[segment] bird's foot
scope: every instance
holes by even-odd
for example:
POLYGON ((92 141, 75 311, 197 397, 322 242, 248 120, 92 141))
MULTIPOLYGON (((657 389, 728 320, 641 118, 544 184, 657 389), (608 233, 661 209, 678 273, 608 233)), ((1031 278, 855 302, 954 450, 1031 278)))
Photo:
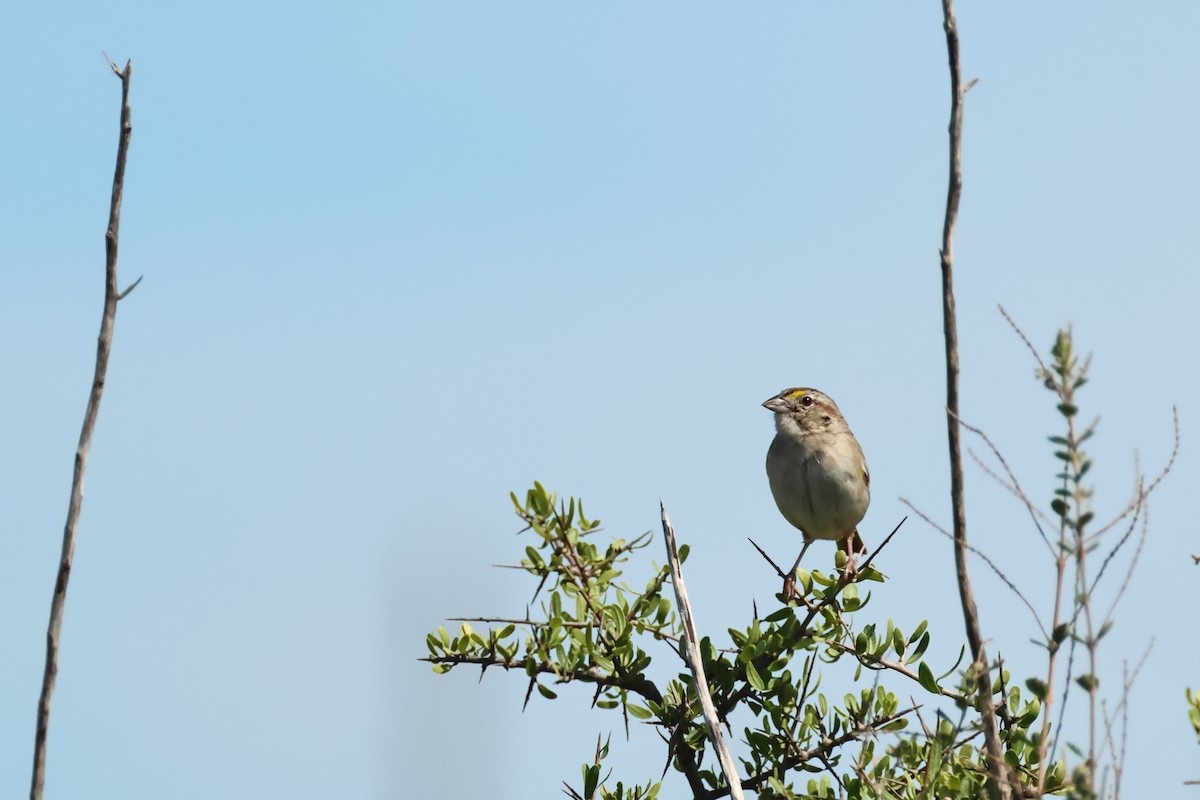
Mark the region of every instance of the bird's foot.
POLYGON ((789 604, 795 600, 800 596, 797 586, 797 579, 795 570, 792 570, 784 579, 782 593, 784 602, 789 604))
POLYGON ((838 549, 845 557, 844 566, 840 569, 846 577, 855 577, 858 573, 857 558, 859 554, 865 554, 867 550, 856 528, 838 542, 838 549))

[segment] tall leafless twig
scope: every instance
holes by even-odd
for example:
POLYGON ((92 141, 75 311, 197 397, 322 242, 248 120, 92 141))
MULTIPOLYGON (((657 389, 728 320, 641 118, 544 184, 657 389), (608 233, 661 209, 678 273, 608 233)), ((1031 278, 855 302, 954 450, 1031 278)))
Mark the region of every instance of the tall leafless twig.
POLYGON ((949 130, 949 180, 940 257, 941 262, 947 379, 947 416, 956 570, 967 637, 974 664, 989 772, 989 794, 1006 800, 1011 796, 995 712, 990 673, 968 571, 968 548, 964 500, 958 389, 959 365, 955 300, 953 289, 953 252, 954 234, 962 188, 961 149, 964 97, 971 86, 961 82, 959 43, 953 0, 943 0, 943 18, 948 54, 952 100, 949 130))
POLYGON ((77 526, 83 499, 83 480, 105 380, 112 341, 117 304, 135 288, 140 278, 123 291, 118 289, 117 276, 118 234, 127 153, 132 131, 129 101, 129 91, 132 72, 130 61, 121 69, 109 59, 109 65, 122 82, 122 98, 119 141, 112 189, 109 220, 105 236, 106 252, 106 272, 105 295, 93 381, 87 404, 79 442, 75 453, 72 485, 59 565, 52 601, 46 640, 46 658, 41 692, 38 705, 33 768, 30 795, 31 800, 41 800, 44 788, 46 748, 50 709, 58 668, 58 650, 67 588, 72 566, 77 526))
POLYGON ((684 630, 684 648, 687 662, 693 674, 694 683, 713 746, 727 781, 730 797, 734 800, 743 800, 742 785, 732 754, 725 742, 720 722, 717 716, 703 668, 700 641, 683 580, 673 528, 664 505, 660 504, 661 516, 668 562, 678 605, 680 617, 684 630))

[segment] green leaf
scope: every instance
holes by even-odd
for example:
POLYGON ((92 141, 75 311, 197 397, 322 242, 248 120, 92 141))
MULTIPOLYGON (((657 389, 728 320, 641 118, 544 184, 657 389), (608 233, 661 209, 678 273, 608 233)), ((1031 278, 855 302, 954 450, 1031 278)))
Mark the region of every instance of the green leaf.
POLYGON ((1062 785, 1065 774, 1065 761, 1060 759, 1055 762, 1047 772, 1046 786, 1047 790, 1052 791, 1056 789, 1062 785))
POLYGON ((555 699, 558 695, 553 691, 539 682, 536 685, 536 686, 540 694, 547 699, 555 699))
POLYGON ((650 719, 653 715, 651 711, 641 706, 631 703, 627 703, 626 708, 631 715, 639 719, 650 719))
POLYGON ((887 580, 884 575, 873 565, 869 565, 864 569, 860 569, 858 577, 858 582, 866 582, 866 581, 883 583, 887 580))
POLYGON ((1026 726, 1030 725, 1036 720, 1040 713, 1041 708, 1041 704, 1035 697, 1025 708, 1021 714, 1019 720, 1020 724, 1026 726))
POLYGON ((922 687, 934 694, 940 694, 940 689, 932 672, 927 663, 921 662, 918 667, 918 680, 922 687))
POLYGON ((681 564, 686 562, 688 556, 690 552, 690 546, 686 543, 678 546, 678 551, 679 559, 681 564))
POLYGON ((813 579, 811 573, 807 570, 799 567, 796 571, 797 580, 803 589, 805 594, 806 595, 811 594, 813 587, 813 579))
POLYGON ((1083 674, 1076 678, 1076 683, 1082 688, 1090 693, 1096 690, 1099 685, 1099 680, 1095 675, 1089 674, 1083 674))
POLYGON ((756 669, 752 661, 747 661, 745 666, 747 682, 757 691, 762 692, 766 690, 766 683, 756 669))
POLYGON ((787 606, 783 606, 765 617, 764 621, 768 623, 779 622, 790 617, 794 617, 794 608, 787 606))
POLYGON ((527 504, 534 512, 537 516, 544 517, 549 513, 549 499, 544 488, 540 483, 535 481, 534 486, 527 494, 527 504))
POLYGON ((949 743, 953 741, 957 733, 953 724, 943 716, 938 724, 937 737, 949 743))
POLYGON ((1042 680, 1035 678, 1030 678, 1025 681, 1025 685, 1034 696, 1036 698, 1041 701, 1045 700, 1047 692, 1047 686, 1042 680))
MULTIPOLYGON (((836 578, 825 574, 818 570, 816 570, 809 573, 813 581, 817 584, 823 587, 831 587, 837 582, 836 578)), ((801 570, 797 570, 798 580, 802 572, 801 570)))
POLYGON ((585 765, 583 767, 584 790, 583 795, 584 798, 592 798, 596 790, 598 784, 600 771, 600 764, 585 765))
POLYGON ((909 656, 909 661, 921 658, 926 650, 930 642, 930 635, 927 630, 921 637, 921 638, 914 650, 909 656))

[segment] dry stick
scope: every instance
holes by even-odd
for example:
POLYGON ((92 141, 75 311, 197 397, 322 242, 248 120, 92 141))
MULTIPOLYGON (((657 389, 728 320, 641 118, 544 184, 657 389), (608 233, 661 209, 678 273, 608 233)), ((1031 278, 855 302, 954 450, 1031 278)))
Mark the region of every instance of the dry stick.
POLYGON ((703 668, 699 642, 699 637, 685 587, 673 529, 665 505, 660 502, 661 517, 667 556, 681 620, 684 626, 685 656, 693 676, 696 690, 714 748, 728 784, 730 796, 734 800, 743 800, 741 780, 731 752, 725 742, 720 722, 717 716, 703 668))
POLYGON ((108 64, 122 81, 122 99, 119 141, 112 190, 109 221, 105 237, 106 247, 106 273, 105 296, 93 381, 86 409, 79 442, 76 450, 70 499, 46 639, 46 659, 37 713, 33 768, 30 795, 31 800, 42 800, 44 786, 46 746, 50 709, 58 667, 58 647, 67 588, 71 570, 78 521, 82 504, 83 480, 105 380, 112 339, 117 303, 133 290, 141 278, 122 292, 117 287, 118 232, 127 152, 131 135, 129 88, 132 71, 130 61, 121 70, 109 59, 108 64))
MULTIPOLYGON (((1036 609, 1004 571, 982 550, 968 543, 967 547, 969 551, 981 559, 992 571, 1023 603, 1029 610, 1034 621, 1045 638, 1049 641, 1050 633, 1046 629, 1036 609)), ((899 497, 900 502, 908 507, 935 530, 948 539, 954 542, 954 535, 945 529, 916 507, 907 498, 899 497)))
POLYGON ((971 588, 967 565, 968 549, 963 491, 963 469, 961 451, 958 394, 959 363, 957 341, 955 300, 953 290, 953 239, 962 187, 961 159, 962 105, 969 86, 961 83, 958 33, 952 0, 943 0, 944 29, 946 37, 952 96, 951 119, 949 126, 949 180, 940 258, 941 262, 947 378, 947 419, 950 460, 956 570, 967 637, 975 668, 986 751, 988 756, 989 794, 1007 800, 1012 794, 1005 772, 1005 765, 992 694, 990 674, 979 622, 978 612, 971 588))

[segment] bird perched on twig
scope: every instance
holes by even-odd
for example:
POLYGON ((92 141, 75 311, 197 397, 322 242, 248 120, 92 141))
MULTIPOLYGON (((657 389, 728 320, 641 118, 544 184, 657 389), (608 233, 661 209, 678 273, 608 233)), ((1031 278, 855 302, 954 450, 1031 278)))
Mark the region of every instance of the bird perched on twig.
POLYGON ((803 534, 804 544, 795 563, 785 578, 783 592, 787 601, 796 597, 796 569, 812 541, 818 539, 836 541, 847 556, 846 571, 855 572, 854 556, 867 551, 857 531, 857 526, 866 513, 870 500, 868 467, 862 449, 834 401, 822 392, 811 388, 788 388, 764 402, 763 406, 775 414, 776 435, 767 453, 766 468, 772 494, 782 515, 803 534))

